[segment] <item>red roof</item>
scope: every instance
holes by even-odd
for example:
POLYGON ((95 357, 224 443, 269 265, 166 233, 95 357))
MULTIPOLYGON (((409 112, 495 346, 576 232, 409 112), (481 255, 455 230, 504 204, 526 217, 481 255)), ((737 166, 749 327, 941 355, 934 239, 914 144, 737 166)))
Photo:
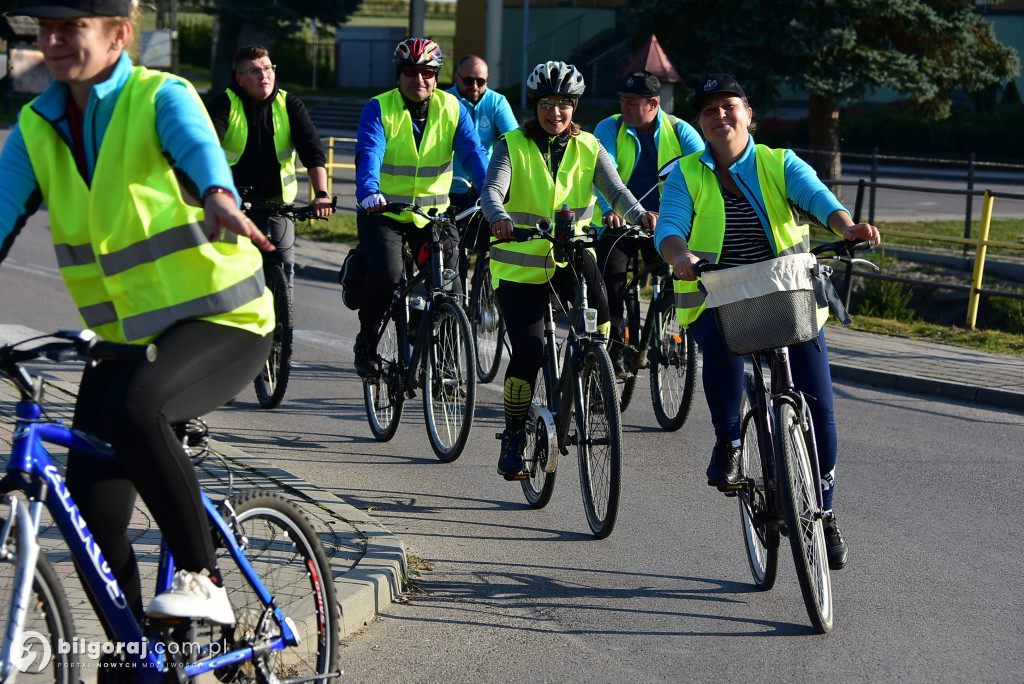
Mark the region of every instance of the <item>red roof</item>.
POLYGON ((664 83, 678 83, 683 79, 671 63, 661 47, 655 35, 653 34, 638 51, 627 67, 620 72, 619 76, 624 77, 637 70, 644 69, 654 74, 664 83))

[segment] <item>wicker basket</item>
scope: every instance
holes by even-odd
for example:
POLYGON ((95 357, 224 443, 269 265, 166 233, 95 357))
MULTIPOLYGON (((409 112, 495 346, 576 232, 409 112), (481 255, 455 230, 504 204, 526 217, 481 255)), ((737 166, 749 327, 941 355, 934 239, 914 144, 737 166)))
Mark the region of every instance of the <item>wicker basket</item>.
POLYGON ((816 339, 818 334, 816 297, 813 290, 812 271, 816 263, 815 256, 808 254, 797 254, 754 264, 705 273, 701 279, 708 294, 705 304, 707 308, 714 309, 727 349, 734 355, 745 355, 788 346, 816 339))

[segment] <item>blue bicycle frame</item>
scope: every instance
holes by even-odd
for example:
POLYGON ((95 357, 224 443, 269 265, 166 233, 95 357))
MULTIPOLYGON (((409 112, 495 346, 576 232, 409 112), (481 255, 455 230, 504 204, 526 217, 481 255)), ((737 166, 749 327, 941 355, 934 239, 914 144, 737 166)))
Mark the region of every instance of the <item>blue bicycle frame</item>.
MULTIPOLYGON (((70 494, 58 468, 42 444, 48 443, 108 459, 115 459, 109 446, 60 424, 42 420, 42 407, 36 403, 21 401, 17 406, 12 452, 7 467, 7 474, 0 482, 0 493, 23 491, 29 498, 29 513, 34 528, 38 533, 42 505, 46 506, 69 548, 83 580, 95 598, 99 610, 121 644, 139 644, 138 653, 127 654, 141 669, 141 681, 157 681, 170 667, 164 650, 148 639, 133 613, 70 494)), ((201 492, 204 507, 236 563, 267 608, 272 607, 273 599, 236 542, 232 528, 205 494, 201 492)), ((186 676, 193 677, 236 663, 252 659, 255 654, 253 645, 183 666, 186 676)), ((261 652, 282 650, 299 643, 290 623, 279 607, 272 608, 282 634, 259 647, 261 652)), ((174 573, 174 563, 166 542, 162 542, 156 594, 169 590, 174 573)), ((8 630, 1 655, 9 662, 11 643, 15 635, 8 630)), ((29 587, 35 562, 27 569, 29 587)))

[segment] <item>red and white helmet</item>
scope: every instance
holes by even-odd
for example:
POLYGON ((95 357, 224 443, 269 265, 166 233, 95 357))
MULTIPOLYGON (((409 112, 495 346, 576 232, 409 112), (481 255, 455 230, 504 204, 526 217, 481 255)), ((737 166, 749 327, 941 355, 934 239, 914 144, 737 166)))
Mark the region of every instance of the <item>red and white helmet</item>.
POLYGON ((435 41, 427 38, 408 38, 399 43, 394 52, 393 62, 400 67, 409 66, 426 66, 438 69, 443 65, 443 56, 441 48, 435 41))

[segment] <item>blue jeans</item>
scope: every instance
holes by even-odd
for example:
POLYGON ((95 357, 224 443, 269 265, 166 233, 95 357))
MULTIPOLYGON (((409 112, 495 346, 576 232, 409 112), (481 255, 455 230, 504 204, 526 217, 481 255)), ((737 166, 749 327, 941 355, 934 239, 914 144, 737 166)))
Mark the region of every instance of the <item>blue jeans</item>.
MULTIPOLYGON (((715 315, 706 310, 689 326, 688 331, 700 347, 703 359, 702 382, 716 436, 720 441, 740 439, 740 408, 743 390, 743 370, 746 357, 734 356, 727 351, 715 315)), ((823 479, 832 480, 837 459, 838 441, 833 405, 833 395, 827 348, 823 327, 815 340, 790 347, 790 363, 795 387, 805 395, 814 425, 820 468, 823 479)), ((834 483, 826 489, 823 482, 825 510, 831 510, 834 493, 834 483)))

